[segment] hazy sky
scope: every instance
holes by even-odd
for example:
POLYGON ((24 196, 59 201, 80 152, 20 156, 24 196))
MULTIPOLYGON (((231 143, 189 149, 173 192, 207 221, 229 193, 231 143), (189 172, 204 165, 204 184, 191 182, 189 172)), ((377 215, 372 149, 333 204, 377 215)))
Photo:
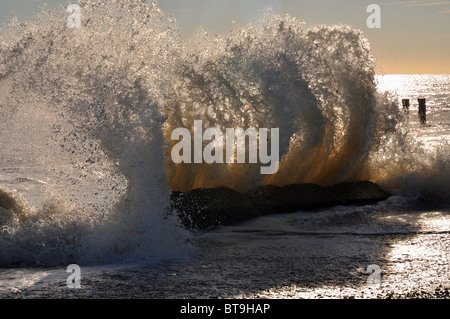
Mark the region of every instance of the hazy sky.
MULTIPOLYGON (((178 24, 185 34, 189 34, 200 25, 213 32, 225 32, 231 29, 233 19, 238 23, 246 23, 256 18, 262 8, 271 5, 276 13, 289 14, 303 20, 312 25, 321 24, 347 24, 362 30, 371 43, 372 50, 378 62, 377 73, 450 73, 450 1, 430 0, 402 1, 380 0, 230 0, 158 0, 159 6, 166 12, 170 11, 176 17, 178 24), (367 6, 372 3, 381 6, 381 29, 371 29, 367 27, 366 21, 370 13, 366 12, 367 6)), ((10 19, 12 10, 20 19, 25 19, 30 16, 46 2, 50 8, 59 3, 65 5, 78 1, 56 0, 1 0, 0 5, 0 23, 5 23, 10 19)))

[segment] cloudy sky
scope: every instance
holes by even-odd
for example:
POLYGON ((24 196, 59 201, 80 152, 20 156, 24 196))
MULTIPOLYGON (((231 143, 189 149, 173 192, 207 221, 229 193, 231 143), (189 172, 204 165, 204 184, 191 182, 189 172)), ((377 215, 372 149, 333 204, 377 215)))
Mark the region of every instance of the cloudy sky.
MULTIPOLYGON (((226 32, 231 28, 233 20, 239 23, 247 23, 258 17, 262 8, 271 5, 276 13, 289 14, 303 20, 312 25, 323 24, 347 24, 362 30, 371 43, 372 50, 378 62, 377 73, 450 73, 450 1, 428 0, 403 1, 381 0, 226 0, 158 0, 159 6, 166 12, 172 12, 186 37, 200 26, 213 32, 226 32), (366 22, 369 15, 366 11, 368 4, 378 4, 381 9, 381 28, 369 29, 366 22)), ((27 19, 45 3, 51 8, 58 4, 76 3, 78 1, 56 0, 1 0, 0 5, 0 23, 8 22, 13 11, 20 19, 27 19)))

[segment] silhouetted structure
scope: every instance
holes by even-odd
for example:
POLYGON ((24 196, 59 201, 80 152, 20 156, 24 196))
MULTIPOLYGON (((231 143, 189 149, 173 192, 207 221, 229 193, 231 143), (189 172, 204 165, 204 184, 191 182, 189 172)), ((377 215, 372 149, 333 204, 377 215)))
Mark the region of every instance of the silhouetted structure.
POLYGON ((409 111, 410 101, 409 99, 402 99, 403 110, 405 111, 409 111))
POLYGON ((419 109, 418 113, 419 115, 419 119, 422 124, 425 124, 426 122, 426 99, 422 98, 420 98, 418 99, 419 105, 419 109))

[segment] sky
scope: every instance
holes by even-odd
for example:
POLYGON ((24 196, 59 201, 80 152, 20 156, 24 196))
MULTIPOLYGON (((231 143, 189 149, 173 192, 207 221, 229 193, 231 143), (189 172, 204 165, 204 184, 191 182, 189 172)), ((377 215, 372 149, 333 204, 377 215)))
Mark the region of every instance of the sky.
MULTIPOLYGON (((283 15, 288 14, 304 21, 310 25, 324 24, 329 25, 341 24, 350 25, 361 30, 370 43, 373 55, 377 58, 377 74, 395 74, 450 73, 450 1, 430 0, 398 1, 386 0, 234 0, 159 0, 158 4, 164 12, 172 12, 181 30, 186 37, 200 27, 215 33, 230 31, 234 21, 239 24, 245 24, 257 19, 264 7, 271 6, 274 12, 283 15), (368 28, 367 19, 372 13, 367 11, 368 4, 378 4, 381 10, 380 18, 381 28, 368 28)), ((78 1, 56 0, 1 0, 0 5, 0 25, 8 22, 13 11, 20 19, 25 20, 30 17, 45 3, 49 9, 59 4, 66 5, 78 1)))

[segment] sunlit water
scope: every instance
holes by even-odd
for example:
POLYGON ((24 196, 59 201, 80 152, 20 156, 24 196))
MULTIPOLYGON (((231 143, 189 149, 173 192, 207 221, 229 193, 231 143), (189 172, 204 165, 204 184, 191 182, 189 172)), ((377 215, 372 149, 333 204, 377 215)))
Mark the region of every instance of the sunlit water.
POLYGON ((387 91, 397 95, 398 104, 402 106, 402 99, 410 99, 410 105, 408 119, 409 127, 412 135, 437 148, 442 139, 450 140, 450 75, 434 75, 420 74, 418 75, 381 75, 377 77, 380 91, 387 91), (427 126, 422 126, 418 120, 418 98, 425 98, 427 109, 427 126))
MULTIPOLYGON (((401 196, 396 196, 376 205, 357 207, 338 207, 319 211, 267 216, 232 227, 222 227, 215 231, 195 236, 195 249, 190 256, 182 260, 157 265, 135 264, 117 264, 83 268, 82 289, 76 292, 66 287, 67 274, 63 268, 30 269, 26 268, 1 270, 0 296, 18 297, 37 296, 94 296, 126 297, 133 293, 135 297, 170 298, 204 298, 215 297, 238 298, 339 298, 353 296, 358 298, 413 297, 443 297, 439 293, 450 287, 450 209, 443 207, 432 209, 421 207, 420 203, 401 196), (381 268, 381 284, 374 286, 367 286, 367 267, 374 264, 381 268)), ((429 97, 429 105, 435 105, 426 127, 421 127, 413 106, 408 120, 415 136, 426 141, 439 140, 439 136, 448 138, 448 116, 447 97, 432 92, 422 91, 421 95, 429 97)), ((412 97, 417 95, 407 95, 414 83, 421 87, 423 76, 386 76, 378 79, 389 79, 388 83, 401 93, 400 97, 412 97), (404 82, 391 82, 395 78, 402 78, 404 82)), ((30 180, 14 181, 25 192, 30 180)), ((12 167, 26 169, 25 162, 12 167)), ((436 80, 449 77, 431 76, 436 80)), ((380 88, 386 88, 387 83, 381 82, 380 88)), ((4 179, 6 167, 2 172, 4 179)))
POLYGON ((450 166, 449 157, 450 116, 448 75, 397 75, 375 76, 369 44, 358 30, 346 26, 309 27, 294 18, 266 17, 260 25, 241 27, 215 38, 201 33, 188 44, 180 38, 174 21, 166 17, 155 5, 127 0, 116 0, 87 4, 83 14, 96 22, 80 30, 66 30, 64 15, 44 15, 27 24, 19 24, 7 31, 0 48, 0 196, 18 204, 20 212, 0 210, 0 297, 78 296, 83 297, 271 297, 367 297, 408 296, 409 292, 433 296, 448 286, 450 166), (187 232, 167 210, 170 191, 224 185, 241 191, 262 184, 317 183, 328 185, 354 179, 372 180, 393 194, 392 198, 376 205, 357 207, 336 207, 319 211, 267 216, 238 225, 200 234, 187 232), (261 176, 258 165, 175 165, 166 159, 171 130, 177 127, 189 127, 194 119, 221 128, 238 126, 280 127, 280 171, 272 176, 261 176), (74 262, 82 266, 82 289, 74 291, 66 287, 66 266, 74 262), (381 271, 381 284, 376 287, 367 287, 367 266, 376 264, 381 271), (420 125, 417 114, 417 98, 427 98, 427 125, 420 125), (412 100, 409 114, 398 110, 403 97, 412 100))

